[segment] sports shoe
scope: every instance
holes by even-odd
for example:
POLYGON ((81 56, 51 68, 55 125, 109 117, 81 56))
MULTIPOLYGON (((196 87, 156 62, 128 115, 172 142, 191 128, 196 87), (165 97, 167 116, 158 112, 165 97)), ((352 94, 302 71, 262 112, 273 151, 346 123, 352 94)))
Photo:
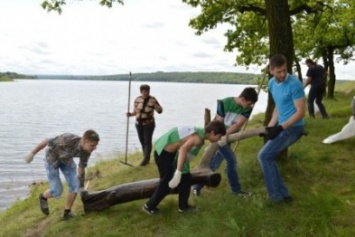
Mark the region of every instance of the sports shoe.
POLYGON ((71 212, 64 212, 64 214, 62 218, 62 220, 68 220, 72 218, 73 217, 74 217, 73 213, 71 212))
POLYGON ((200 194, 201 191, 197 189, 193 189, 192 191, 193 195, 198 197, 199 195, 200 197, 201 192, 200 194))
POLYGON ((284 197, 283 200, 284 203, 291 203, 293 200, 294 199, 290 196, 286 196, 288 197, 284 197))
POLYGON ((145 204, 142 208, 142 210, 146 212, 148 214, 153 216, 159 214, 159 209, 157 208, 151 209, 145 204))
POLYGON ((188 213, 193 212, 197 209, 196 208, 195 206, 191 206, 189 205, 185 208, 179 208, 178 211, 180 213, 188 213))
POLYGON ((42 194, 40 194, 39 197, 40 208, 43 214, 48 215, 49 215, 48 201, 42 197, 42 194))
POLYGON ((248 192, 241 191, 233 194, 235 195, 242 198, 248 198, 252 196, 252 193, 248 192))

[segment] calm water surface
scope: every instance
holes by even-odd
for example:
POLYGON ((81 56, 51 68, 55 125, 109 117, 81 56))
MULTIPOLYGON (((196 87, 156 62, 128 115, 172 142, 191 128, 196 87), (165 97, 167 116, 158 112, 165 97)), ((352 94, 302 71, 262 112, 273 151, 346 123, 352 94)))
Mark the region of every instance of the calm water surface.
MULTIPOLYGON (((5 210, 11 203, 20 198, 24 198, 28 193, 28 185, 33 182, 46 179, 43 162, 44 150, 37 154, 34 161, 30 164, 24 163, 23 158, 34 146, 45 138, 49 138, 67 132, 74 133, 81 136, 84 131, 90 128, 94 129, 100 134, 101 140, 97 150, 91 155, 90 166, 100 159, 109 159, 125 152, 127 120, 125 114, 128 107, 128 82, 98 81, 41 80, 18 80, 14 82, 4 82, 0 83, 0 173, 0 211, 5 210)), ((216 100, 229 96, 237 96, 247 86, 241 85, 219 84, 173 83, 150 82, 151 94, 158 99, 164 110, 163 114, 156 114, 156 128, 153 139, 157 138, 172 127, 179 125, 185 125, 204 126, 204 108, 210 108, 213 117, 216 107, 216 100)), ((134 119, 129 119, 128 148, 131 153, 140 147, 134 126, 134 119)), ((254 109, 253 114, 265 111, 267 100, 267 93, 261 92, 259 96, 259 100, 254 109)), ((130 109, 133 107, 134 98, 139 95, 139 87, 143 82, 133 81, 131 87, 130 109)))

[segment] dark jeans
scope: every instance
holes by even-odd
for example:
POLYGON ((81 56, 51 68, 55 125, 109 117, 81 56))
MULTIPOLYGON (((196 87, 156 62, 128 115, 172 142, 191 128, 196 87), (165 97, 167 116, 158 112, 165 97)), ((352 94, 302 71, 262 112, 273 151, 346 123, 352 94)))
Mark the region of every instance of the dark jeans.
MULTIPOLYGON (((158 205, 163 199, 166 196, 171 192, 171 190, 168 185, 169 181, 171 180, 173 176, 175 171, 174 162, 176 153, 171 153, 163 150, 160 156, 155 152, 154 153, 155 161, 157 165, 160 176, 160 181, 158 186, 155 190, 153 194, 146 204, 149 209, 155 209, 158 205)), ((187 173, 182 175, 181 180, 177 188, 179 195, 179 208, 184 209, 188 207, 188 198, 189 198, 192 179, 191 173, 187 173)))
POLYGON ((312 85, 309 92, 308 99, 308 105, 309 115, 314 118, 315 117, 314 108, 314 101, 315 101, 323 118, 328 118, 328 115, 324 106, 322 102, 325 90, 325 89, 324 85, 312 86, 314 85, 312 85))
POLYGON ((141 125, 137 123, 136 124, 136 128, 138 135, 139 140, 141 144, 143 156, 143 160, 141 164, 144 165, 148 164, 150 160, 150 157, 152 149, 152 139, 155 127, 155 123, 153 121, 153 123, 146 125, 141 125))

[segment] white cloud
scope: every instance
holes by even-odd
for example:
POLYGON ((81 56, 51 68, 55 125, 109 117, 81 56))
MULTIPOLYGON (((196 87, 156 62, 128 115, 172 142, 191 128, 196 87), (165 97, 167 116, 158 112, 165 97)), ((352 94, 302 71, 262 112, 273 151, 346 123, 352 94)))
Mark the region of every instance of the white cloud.
MULTIPOLYGON (((103 74, 118 74, 131 72, 180 71, 223 71, 260 73, 260 67, 252 67, 248 70, 244 67, 234 67, 235 54, 223 51, 226 40, 224 34, 226 28, 220 27, 198 36, 188 25, 190 19, 197 15, 199 11, 177 0, 127 0, 123 6, 118 4, 110 9, 100 6, 96 0, 68 1, 64 7, 61 16, 54 12, 48 13, 40 7, 41 0, 18 0, 14 1, 0 0, 0 71, 11 71, 29 74, 84 74, 88 75, 103 74)), ((354 74, 350 71, 344 74, 354 79, 354 74)))

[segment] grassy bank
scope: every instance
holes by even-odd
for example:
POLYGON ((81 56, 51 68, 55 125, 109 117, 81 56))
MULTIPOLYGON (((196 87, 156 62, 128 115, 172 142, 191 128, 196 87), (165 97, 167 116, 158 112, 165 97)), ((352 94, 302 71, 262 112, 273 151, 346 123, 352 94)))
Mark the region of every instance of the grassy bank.
MULTIPOLYGON (((266 192, 260 167, 256 158, 258 151, 262 145, 262 138, 254 137, 241 141, 236 148, 240 180, 244 189, 253 192, 251 199, 241 199, 231 195, 224 170, 225 161, 219 171, 222 175, 221 185, 216 188, 205 188, 199 198, 191 196, 190 203, 197 205, 197 212, 188 214, 177 214, 177 195, 169 195, 159 206, 162 212, 160 216, 150 217, 140 209, 146 200, 139 200, 117 205, 99 212, 84 213, 82 204, 79 199, 75 202, 73 210, 77 216, 69 221, 61 221, 64 198, 49 200, 51 214, 47 218, 39 211, 37 196, 48 187, 46 183, 33 185, 29 198, 17 202, 5 212, 0 214, 0 236, 101 236, 170 236, 176 237, 201 236, 298 236, 355 236, 355 185, 353 181, 355 177, 355 137, 329 145, 322 144, 322 140, 332 134, 339 132, 348 121, 351 114, 350 104, 355 92, 355 84, 350 82, 337 87, 334 101, 326 98, 324 102, 332 119, 323 121, 319 116, 314 120, 306 119, 306 127, 308 134, 290 148, 288 160, 279 163, 282 174, 294 199, 293 204, 272 206, 266 201, 266 192)), ((92 177, 88 190, 100 190, 121 184, 158 177, 158 173, 154 162, 146 167, 127 166, 119 162, 122 157, 112 160, 104 160, 89 169, 88 176, 92 177)), ((248 129, 261 126, 263 115, 257 115, 248 125, 248 129)), ((135 153, 128 158, 128 162, 138 166, 141 154, 135 153)))
POLYGON ((13 79, 9 77, 1 76, 0 77, 0 82, 4 82, 13 81, 13 79))

